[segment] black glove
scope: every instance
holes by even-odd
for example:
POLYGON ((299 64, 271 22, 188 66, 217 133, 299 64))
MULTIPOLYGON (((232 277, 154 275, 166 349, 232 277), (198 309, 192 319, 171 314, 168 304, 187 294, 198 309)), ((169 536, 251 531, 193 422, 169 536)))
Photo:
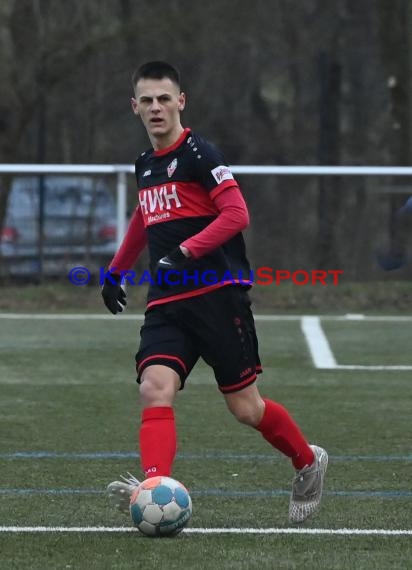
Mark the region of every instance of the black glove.
POLYGON ((104 284, 101 293, 105 304, 109 311, 113 314, 117 314, 118 312, 122 312, 127 303, 126 300, 126 295, 125 291, 121 288, 121 276, 113 273, 105 277, 104 284))
POLYGON ((185 263, 188 259, 183 253, 179 247, 175 249, 167 255, 163 257, 157 262, 155 270, 157 282, 160 287, 164 289, 172 285, 170 285, 166 280, 168 271, 181 271, 185 265, 185 263))

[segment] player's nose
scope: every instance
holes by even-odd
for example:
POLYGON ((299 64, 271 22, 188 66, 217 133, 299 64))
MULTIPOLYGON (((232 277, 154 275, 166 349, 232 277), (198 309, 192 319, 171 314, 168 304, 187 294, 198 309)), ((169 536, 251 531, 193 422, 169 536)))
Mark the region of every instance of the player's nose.
POLYGON ((156 111, 156 112, 160 110, 160 105, 157 99, 155 97, 152 102, 151 109, 152 111, 156 111))

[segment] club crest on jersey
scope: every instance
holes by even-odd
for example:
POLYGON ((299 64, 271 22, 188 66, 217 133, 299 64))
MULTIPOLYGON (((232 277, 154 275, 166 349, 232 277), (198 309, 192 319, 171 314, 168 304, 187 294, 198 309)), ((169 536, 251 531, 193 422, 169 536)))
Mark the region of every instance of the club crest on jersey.
POLYGON ((177 167, 177 158, 174 158, 170 164, 168 165, 167 170, 168 177, 171 178, 177 167))

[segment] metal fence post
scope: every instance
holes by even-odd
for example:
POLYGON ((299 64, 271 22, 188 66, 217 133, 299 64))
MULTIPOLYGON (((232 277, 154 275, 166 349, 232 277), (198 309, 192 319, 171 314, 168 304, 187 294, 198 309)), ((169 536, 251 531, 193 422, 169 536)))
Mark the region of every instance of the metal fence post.
POLYGON ((127 202, 126 197, 127 186, 126 177, 126 172, 120 170, 117 174, 117 216, 116 235, 117 247, 119 247, 125 234, 126 228, 127 202))

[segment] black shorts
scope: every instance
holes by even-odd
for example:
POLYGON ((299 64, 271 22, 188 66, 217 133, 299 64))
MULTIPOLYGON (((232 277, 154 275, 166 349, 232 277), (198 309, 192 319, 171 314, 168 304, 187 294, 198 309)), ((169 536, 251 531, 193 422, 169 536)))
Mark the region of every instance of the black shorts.
POLYGON ((258 344, 252 312, 250 307, 251 303, 247 291, 240 287, 231 285, 222 287, 208 293, 152 307, 145 313, 145 321, 140 331, 141 341, 136 357, 137 381, 140 382, 141 374, 147 366, 158 364, 168 366, 177 372, 181 380, 181 390, 187 377, 200 357, 213 368, 216 380, 221 391, 227 393, 238 391, 254 383, 257 375, 262 370, 258 353, 258 344))

